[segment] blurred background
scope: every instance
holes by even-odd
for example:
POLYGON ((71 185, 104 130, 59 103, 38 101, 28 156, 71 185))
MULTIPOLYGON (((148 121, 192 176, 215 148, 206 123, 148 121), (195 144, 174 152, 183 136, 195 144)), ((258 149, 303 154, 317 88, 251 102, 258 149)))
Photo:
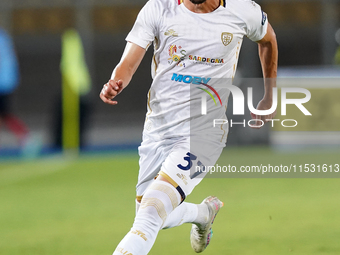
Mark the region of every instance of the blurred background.
MULTIPOLYGON (((49 0, 0 0, 0 26, 12 37, 19 66, 20 82, 10 97, 10 110, 26 127, 29 133, 27 141, 20 141, 20 135, 13 134, 4 121, 0 122, 0 155, 17 155, 19 147, 27 145, 29 152, 49 153, 60 150, 61 139, 62 86, 63 82, 60 66, 62 55, 62 35, 67 29, 74 28, 80 35, 90 79, 89 89, 80 98, 80 111, 82 125, 80 139, 83 150, 135 148, 141 140, 141 135, 146 108, 146 96, 151 82, 150 67, 152 52, 151 47, 129 86, 118 98, 119 106, 111 107, 102 103, 98 96, 103 84, 107 82, 115 65, 119 62, 125 43, 125 37, 131 28, 139 11, 146 1, 142 0, 49 0)), ((276 31, 279 47, 279 77, 339 77, 340 50, 336 56, 340 41, 340 0, 260 0, 257 1, 268 15, 270 22, 276 31), (337 30, 339 39, 337 43, 336 36, 337 30)), ((233 128, 229 137, 229 145, 250 144, 270 144, 275 146, 290 145, 289 136, 295 141, 294 135, 288 135, 282 130, 272 130, 268 127, 254 134, 254 130, 233 128)), ((248 78, 261 77, 261 70, 256 45, 245 38, 239 63, 238 78, 248 78)), ((339 91, 336 86, 337 80, 333 81, 331 95, 339 91)), ((256 98, 260 99, 262 86, 258 85, 256 98)), ((332 137, 339 137, 338 130, 333 130, 332 137)), ((322 80, 318 87, 323 88, 322 80)), ((293 87, 300 87, 299 82, 293 87)))

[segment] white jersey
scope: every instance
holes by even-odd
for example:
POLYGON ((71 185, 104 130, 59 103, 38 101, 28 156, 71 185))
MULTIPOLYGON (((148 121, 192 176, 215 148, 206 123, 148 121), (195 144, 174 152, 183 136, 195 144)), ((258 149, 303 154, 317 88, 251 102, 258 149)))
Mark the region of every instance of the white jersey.
POLYGON ((229 94, 228 90, 219 89, 220 81, 226 82, 234 77, 243 38, 245 36, 254 41, 259 41, 266 35, 268 22, 266 14, 262 12, 260 6, 253 1, 245 0, 235 0, 221 1, 221 5, 211 13, 195 13, 186 8, 181 0, 149 0, 138 15, 135 25, 125 40, 146 48, 154 42, 154 54, 152 68, 152 75, 153 81, 148 96, 148 109, 143 134, 155 140, 161 140, 167 138, 207 134, 225 143, 227 132, 225 127, 213 128, 213 119, 226 119, 225 113, 229 94), (203 94, 207 99, 207 116, 201 113, 203 94))

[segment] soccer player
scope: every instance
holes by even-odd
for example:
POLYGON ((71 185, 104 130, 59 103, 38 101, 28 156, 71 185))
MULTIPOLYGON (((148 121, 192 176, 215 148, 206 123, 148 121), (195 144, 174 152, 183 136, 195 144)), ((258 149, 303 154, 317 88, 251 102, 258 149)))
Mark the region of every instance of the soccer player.
MULTIPOLYGON (((118 245, 113 254, 136 255, 148 254, 160 230, 177 226, 186 223, 193 223, 190 236, 191 245, 195 252, 202 252, 210 242, 212 223, 223 204, 217 197, 208 197, 200 204, 193 204, 184 201, 206 174, 205 166, 213 166, 219 157, 226 142, 227 128, 223 125, 215 128, 212 124, 214 119, 226 119, 225 114, 229 91, 220 87, 234 77, 244 35, 259 45, 259 54, 263 72, 265 90, 264 97, 257 106, 257 110, 266 110, 271 108, 277 70, 277 45, 275 33, 267 20, 267 16, 255 2, 246 0, 149 0, 139 14, 133 28, 126 38, 127 44, 121 60, 114 70, 108 83, 103 86, 100 97, 107 104, 116 105, 117 101, 112 101, 129 83, 151 43, 155 44, 152 66, 153 81, 148 94, 148 107, 143 134, 143 141, 139 148, 140 166, 137 186, 136 215, 132 228, 118 245), (205 98, 206 93, 212 96, 205 98), (205 107, 205 112, 200 110, 205 107)), ((265 122, 273 117, 275 113, 264 116, 251 116, 265 122)), ((258 120, 255 128, 261 127, 258 120)))

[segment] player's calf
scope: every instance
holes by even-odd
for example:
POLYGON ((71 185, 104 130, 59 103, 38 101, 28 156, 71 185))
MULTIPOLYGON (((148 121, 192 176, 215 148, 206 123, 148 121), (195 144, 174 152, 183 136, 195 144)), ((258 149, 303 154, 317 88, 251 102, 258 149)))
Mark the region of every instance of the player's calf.
POLYGON ((144 255, 148 253, 155 241, 157 234, 162 227, 168 215, 178 206, 181 201, 181 197, 176 188, 169 183, 163 181, 155 180, 148 188, 143 197, 131 231, 127 234, 118 246, 116 250, 113 254, 116 255, 121 254, 121 250, 127 251, 132 254, 144 255))

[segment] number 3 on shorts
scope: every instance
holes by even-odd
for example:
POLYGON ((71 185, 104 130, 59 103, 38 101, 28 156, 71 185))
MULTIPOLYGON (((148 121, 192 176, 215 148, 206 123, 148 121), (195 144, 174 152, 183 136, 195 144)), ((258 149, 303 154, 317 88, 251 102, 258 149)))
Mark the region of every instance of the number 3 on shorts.
POLYGON ((198 157, 194 155, 189 152, 186 155, 188 156, 184 157, 184 160, 187 161, 188 164, 185 166, 184 166, 180 164, 179 164, 176 166, 182 170, 186 171, 190 169, 192 166, 192 160, 196 160, 197 158, 198 157))

